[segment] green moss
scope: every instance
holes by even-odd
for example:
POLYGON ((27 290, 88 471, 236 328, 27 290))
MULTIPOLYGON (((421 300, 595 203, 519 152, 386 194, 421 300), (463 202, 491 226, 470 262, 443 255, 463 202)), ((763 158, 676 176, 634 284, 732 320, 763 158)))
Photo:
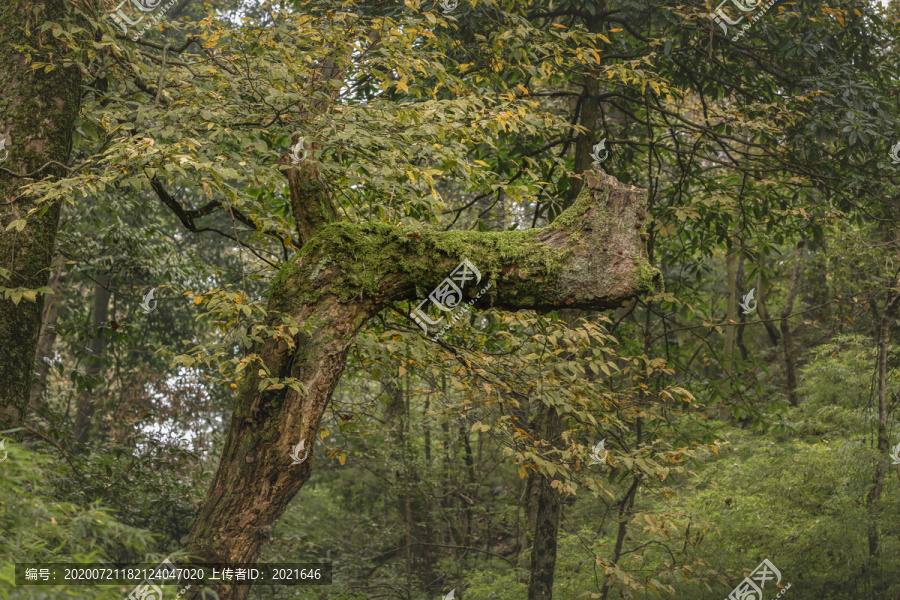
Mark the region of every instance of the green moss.
POLYGON ((634 271, 636 290, 640 293, 652 294, 664 292, 664 283, 660 271, 652 266, 648 263, 642 261, 634 271))
POLYGON ((566 230, 575 231, 582 216, 590 210, 592 215, 592 228, 599 231, 607 220, 606 207, 609 193, 609 189, 605 187, 597 193, 602 194, 599 200, 594 200, 591 188, 585 183, 574 203, 554 220, 546 229, 551 230, 566 230))

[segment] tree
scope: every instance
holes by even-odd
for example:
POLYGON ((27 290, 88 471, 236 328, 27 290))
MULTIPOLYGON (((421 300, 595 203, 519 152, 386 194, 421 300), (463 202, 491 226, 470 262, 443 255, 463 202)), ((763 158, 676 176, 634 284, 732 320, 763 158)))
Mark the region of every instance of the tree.
MULTIPOLYGON (((23 191, 22 185, 66 175, 76 118, 80 109, 82 74, 74 64, 61 64, 74 52, 58 37, 59 26, 44 30, 39 26, 46 21, 75 24, 64 0, 36 3, 29 0, 17 0, 0 6, 0 18, 4 24, 0 34, 0 85, 4 91, 0 104, 0 132, 9 156, 0 167, 0 194, 4 207, 0 222, 0 287, 4 297, 0 302, 0 389, 0 430, 19 428, 23 424, 29 399, 33 368, 41 324, 44 301, 54 248, 61 205, 60 200, 38 205, 39 197, 23 191), (55 64, 56 68, 43 72, 33 68, 33 60, 55 64)), ((21 439, 21 430, 13 436, 21 439)))
MULTIPOLYGON (((324 224, 304 246, 296 260, 282 268, 275 280, 267 309, 270 319, 267 327, 278 335, 258 342, 252 354, 260 358, 258 372, 251 372, 238 397, 219 468, 190 535, 189 549, 211 562, 254 562, 280 514, 310 476, 314 462, 312 447, 320 420, 345 366, 347 352, 354 335, 368 319, 393 302, 417 300, 421 290, 436 287, 455 265, 468 258, 491 283, 490 304, 506 309, 551 310, 557 308, 603 309, 617 306, 637 294, 657 292, 662 284, 658 271, 647 264, 637 211, 644 209, 643 192, 620 185, 612 176, 588 172, 586 186, 576 202, 551 225, 542 229, 505 233, 436 232, 384 225, 324 224), (290 448, 305 439, 310 458, 293 469, 287 453, 290 448)), ((228 598, 244 598, 250 588, 238 586, 218 591, 228 598)), ((317 208, 328 200, 321 196, 312 205, 317 208)))

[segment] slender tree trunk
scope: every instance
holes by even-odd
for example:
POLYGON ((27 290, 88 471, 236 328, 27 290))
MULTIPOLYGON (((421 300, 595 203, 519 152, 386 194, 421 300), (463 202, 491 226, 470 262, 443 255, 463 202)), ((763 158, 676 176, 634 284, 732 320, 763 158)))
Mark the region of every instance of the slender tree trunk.
MULTIPOLYGON (((81 76, 76 66, 60 66, 61 59, 77 59, 51 32, 42 30, 39 24, 49 21, 72 27, 66 0, 6 0, 0 4, 0 131, 9 155, 0 166, 0 286, 15 289, 35 290, 47 286, 60 209, 59 203, 44 204, 44 209, 27 216, 36 205, 37 198, 23 196, 20 187, 45 178, 65 174, 64 170, 51 161, 67 164, 72 142, 71 133, 80 108, 81 76), (50 71, 31 68, 38 61, 52 64, 57 67, 50 71), (10 224, 24 221, 24 229, 10 224), (28 56, 17 48, 28 48, 28 56)), ((0 299, 0 388, 0 431, 20 427, 24 422, 30 395, 32 375, 44 304, 43 293, 31 299, 23 298, 16 304, 10 299, 0 299)), ((8 436, 20 440, 21 431, 8 436)))
MULTIPOLYGON (((535 530, 531 561, 528 600, 551 600, 555 569, 560 507, 559 492, 551 487, 551 477, 543 474, 535 474, 533 478, 536 495, 535 530)), ((537 421, 540 425, 540 438, 554 446, 558 444, 562 429, 562 419, 554 407, 541 404, 537 421)))
MULTIPOLYGON (((537 474, 529 479, 532 483, 533 519, 534 540, 532 545, 530 578, 528 600, 551 600, 557 554, 556 553, 559 527, 562 505, 559 491, 551 487, 552 478, 542 474, 537 474)), ((549 407, 542 403, 536 413, 535 424, 532 428, 536 438, 548 442, 551 446, 559 448, 561 444, 561 436, 566 427, 567 421, 566 416, 558 413, 555 408, 549 407)), ((560 319, 569 329, 574 327, 582 311, 564 309, 559 311, 560 319)), ((565 353, 558 358, 563 361, 576 359, 577 353, 565 353)))
MULTIPOLYGON (((478 303, 505 309, 551 310, 566 307, 599 310, 615 307, 635 295, 659 291, 662 276, 646 262, 646 249, 635 224, 638 210, 645 206, 645 192, 624 186, 608 175, 593 172, 576 203, 548 227, 522 232, 483 233, 419 231, 382 224, 335 223, 316 229, 316 219, 300 218, 316 235, 307 241, 295 260, 283 267, 273 282, 268 308, 270 331, 278 326, 290 337, 270 338, 253 348, 266 372, 282 380, 277 383, 263 382, 255 363, 241 388, 216 474, 189 537, 189 550, 209 562, 249 563, 256 562, 262 547, 288 503, 309 478, 316 458, 312 447, 321 417, 339 379, 353 338, 366 321, 392 302, 418 300, 422 290, 434 289, 464 259, 472 260, 492 289, 478 303), (307 440, 308 459, 298 465, 292 464, 287 452, 301 440, 307 440)), ((220 585, 216 588, 223 600, 245 599, 251 587, 220 585)), ((320 205, 327 199, 317 197, 315 214, 331 214, 320 205)), ((463 292, 469 296, 478 291, 472 282, 463 292)), ((294 211, 302 210, 303 202, 295 202, 294 211)), ((188 592, 195 598, 200 589, 188 592)))
MULTIPOLYGON (((94 289, 94 299, 91 315, 90 338, 87 346, 90 352, 89 362, 86 373, 89 378, 96 378, 101 373, 105 341, 104 332, 101 327, 108 322, 108 308, 110 296, 107 277, 102 273, 97 275, 97 279, 94 289)), ((93 389, 86 389, 80 395, 75 420, 74 437, 77 444, 86 444, 89 438, 94 410, 94 394, 93 389)))
POLYGON ((799 402, 796 392, 795 358, 794 353, 793 336, 790 326, 789 318, 792 312, 800 278, 802 245, 797 249, 788 297, 781 315, 780 326, 784 349, 785 362, 786 382, 789 401, 792 406, 797 406, 799 402))
MULTIPOLYGON (((886 378, 891 326, 900 302, 900 293, 889 300, 885 307, 880 320, 877 361, 878 373, 877 393, 878 397, 878 424, 877 443, 880 456, 876 469, 873 487, 869 491, 867 504, 872 507, 878 503, 882 495, 887 466, 887 459, 889 452, 889 442, 887 428, 886 378)), ((870 523, 868 535, 869 549, 869 556, 876 556, 879 552, 879 534, 877 524, 874 520, 870 523)), ((895 289, 900 289, 900 279, 895 284, 895 289)))
MULTIPOLYGON (((618 523, 619 523, 616 542, 613 553, 611 565, 617 565, 621 557, 627 530, 628 521, 633 509, 634 502, 640 481, 640 477, 634 477, 632 484, 626 493, 619 505, 618 523)), ((611 578, 605 573, 601 590, 601 600, 606 600, 611 588, 611 578)))
POLYGON ((773 347, 778 347, 780 342, 780 338, 778 330, 775 326, 770 317, 765 304, 766 290, 764 286, 763 274, 764 266, 764 258, 760 254, 760 264, 756 282, 756 294, 758 306, 758 312, 769 337, 773 347))
MULTIPOLYGON (((585 130, 577 134, 575 143, 574 156, 574 171, 579 174, 588 171, 592 168, 593 159, 592 155, 593 147, 596 142, 596 130, 600 113, 600 86, 597 78, 593 73, 589 72, 584 75, 583 80, 584 91, 579 98, 579 107, 578 122, 585 130)), ((596 11, 587 18, 586 24, 588 29, 591 33, 602 33, 605 20, 597 15, 605 11, 606 1, 593 2, 596 11)), ((571 192, 561 205, 561 210, 567 209, 577 198, 585 184, 583 180, 574 177, 571 192)), ((549 214, 547 219, 551 222, 556 218, 556 214, 549 214)))
POLYGON ((726 256, 726 283, 727 287, 726 298, 726 318, 729 322, 724 332, 724 341, 723 360, 727 361, 731 359, 734 350, 735 326, 731 323, 736 323, 737 317, 737 261, 738 253, 737 248, 733 248, 726 256))
MULTIPOLYGON (((746 326, 746 316, 743 310, 738 315, 740 324, 735 327, 736 331, 736 344, 744 361, 748 359, 749 355, 748 351, 744 343, 743 336, 746 326)), ((738 292, 746 289, 744 270, 744 256, 740 253, 738 263, 735 298, 738 292)))

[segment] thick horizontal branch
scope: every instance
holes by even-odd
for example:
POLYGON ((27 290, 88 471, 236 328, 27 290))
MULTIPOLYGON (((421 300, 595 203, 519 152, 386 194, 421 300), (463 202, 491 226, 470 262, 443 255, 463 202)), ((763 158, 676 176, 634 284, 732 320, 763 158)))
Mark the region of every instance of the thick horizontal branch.
POLYGON ((602 309, 615 308, 636 295, 660 291, 662 284, 660 272, 648 265, 645 243, 642 239, 646 192, 619 183, 614 177, 595 171, 586 173, 587 183, 575 203, 548 227, 523 231, 489 232, 415 230, 383 224, 335 223, 321 230, 277 276, 270 308, 296 314, 303 307, 330 295, 343 303, 358 301, 369 311, 377 312, 390 302, 424 300, 464 259, 469 261, 480 271, 481 281, 470 281, 462 292, 472 298, 490 281, 492 289, 479 300, 477 305, 511 309, 553 310, 560 308, 602 309))

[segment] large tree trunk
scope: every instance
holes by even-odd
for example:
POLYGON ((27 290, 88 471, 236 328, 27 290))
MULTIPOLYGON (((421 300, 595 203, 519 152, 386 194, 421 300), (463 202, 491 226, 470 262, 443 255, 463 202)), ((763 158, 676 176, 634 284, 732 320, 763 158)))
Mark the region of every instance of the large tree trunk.
MULTIPOLYGON (((321 417, 343 371, 349 347, 361 327, 387 305, 400 301, 416 302, 438 284, 465 258, 473 262, 493 287, 477 304, 505 309, 551 310, 568 307, 599 310, 616 307, 639 293, 654 293, 661 288, 661 274, 648 264, 636 213, 645 206, 645 192, 619 183, 615 178, 599 173, 587 173, 587 185, 575 203, 548 227, 520 232, 439 232, 376 224, 334 223, 323 225, 320 215, 332 214, 321 196, 311 199, 314 215, 298 219, 307 229, 302 250, 292 262, 284 266, 274 280, 268 307, 270 328, 282 327, 283 336, 260 342, 254 350, 272 377, 292 378, 293 387, 261 388, 259 370, 254 364, 239 392, 218 469, 189 537, 189 550, 209 562, 254 563, 285 507, 310 476, 315 459, 312 447, 321 417), (287 455, 292 447, 305 439, 310 457, 297 466, 287 455)), ((250 587, 221 585, 216 589, 224 600, 244 599, 250 587)), ((307 194, 321 194, 312 186, 298 186, 307 194)), ((479 291, 469 286, 466 295, 479 291)), ((295 201, 295 214, 303 207, 295 201)))
MULTIPOLYGON (((61 67, 59 62, 70 54, 49 31, 43 32, 39 26, 46 21, 67 24, 70 20, 66 10, 66 0, 8 0, 0 3, 0 131, 8 156, 0 165, 0 286, 33 290, 47 286, 60 209, 59 203, 44 204, 43 210, 28 216, 29 211, 35 207, 35 198, 23 196, 20 187, 47 177, 64 174, 64 170, 51 161, 66 164, 71 146, 71 134, 80 106, 81 76, 76 66, 61 67), (51 71, 31 68, 35 62, 48 62, 57 66, 51 71), (9 228, 10 222, 25 220, 25 229, 9 228), (17 47, 31 48, 28 55, 18 52, 17 47)), ((29 400, 33 367, 44 303, 43 295, 38 294, 35 301, 23 299, 16 305, 10 299, 0 299, 0 431, 23 425, 29 400)), ((11 436, 21 440, 21 431, 11 436)))

